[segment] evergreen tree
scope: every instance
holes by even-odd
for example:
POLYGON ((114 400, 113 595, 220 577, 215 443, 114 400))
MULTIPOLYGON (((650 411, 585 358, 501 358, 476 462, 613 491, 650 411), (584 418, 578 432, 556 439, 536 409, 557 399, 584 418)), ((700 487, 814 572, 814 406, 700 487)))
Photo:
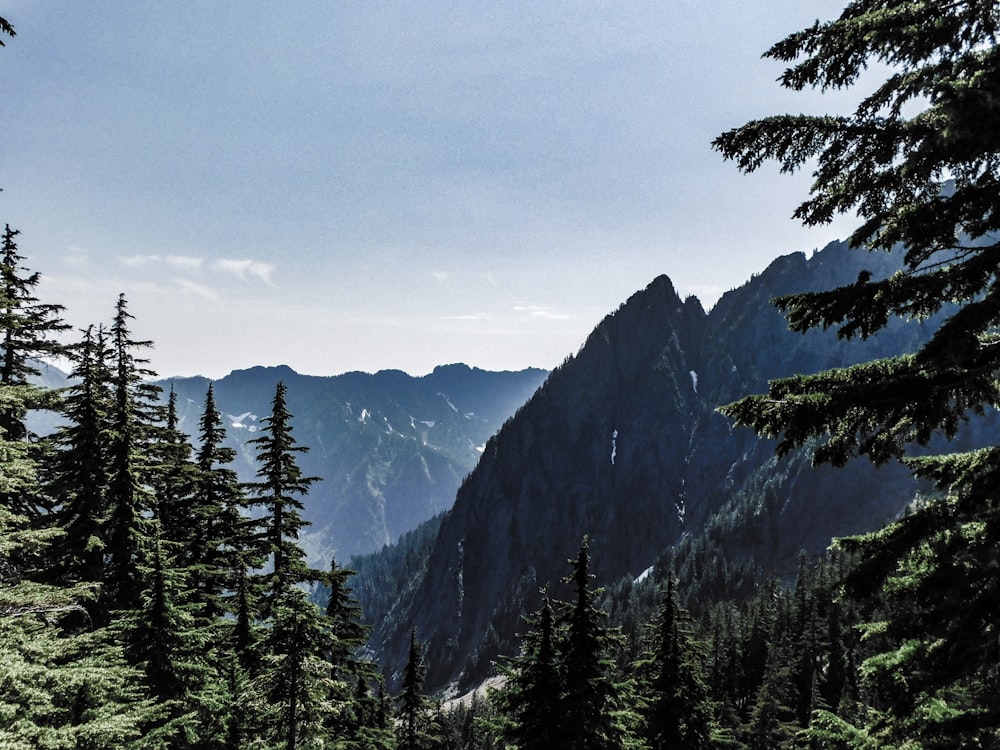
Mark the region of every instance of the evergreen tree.
POLYGON ((70 375, 76 382, 68 388, 64 401, 63 413, 69 422, 59 429, 53 438, 56 451, 50 463, 47 492, 56 504, 57 524, 66 532, 59 567, 60 574, 67 580, 98 582, 104 580, 105 528, 107 517, 107 493, 108 489, 107 460, 108 423, 110 407, 110 374, 107 368, 109 355, 102 330, 90 327, 85 330, 83 339, 75 353, 75 365, 70 375))
MULTIPOLYGON (((38 581, 37 572, 23 567, 24 559, 51 560, 54 547, 65 540, 56 528, 34 528, 27 518, 0 504, 0 702, 0 744, 14 748, 122 748, 141 737, 141 727, 155 716, 156 708, 137 688, 137 673, 125 663, 121 649, 105 631, 76 630, 79 623, 88 623, 87 605, 97 593, 91 585, 56 586, 38 581)), ((33 491, 34 471, 28 460, 22 470, 7 463, 0 482, 6 492, 33 491)))
POLYGON ((562 719, 566 730, 566 747, 578 750, 610 750, 624 747, 630 741, 629 728, 635 717, 627 711, 619 685, 614 682, 614 666, 609 657, 615 633, 603 623, 605 615, 596 605, 600 590, 591 589, 589 542, 585 537, 576 558, 569 561, 573 572, 566 582, 572 584, 576 600, 567 605, 565 616, 565 636, 562 653, 564 682, 562 719))
POLYGON ((564 690, 558 649, 560 640, 556 630, 555 615, 546 594, 540 609, 528 622, 530 629, 522 640, 521 653, 504 671, 507 677, 504 689, 500 694, 500 704, 507 717, 504 733, 506 739, 519 750, 554 750, 568 746, 562 719, 563 715, 562 699, 564 690))
MULTIPOLYGON (((995 3, 886 0, 853 0, 838 18, 791 35, 768 50, 768 56, 791 64, 780 79, 787 88, 849 88, 874 61, 885 66, 886 79, 849 114, 836 116, 777 116, 753 122, 718 137, 714 146, 749 172, 771 158, 789 172, 815 160, 814 184, 795 215, 808 224, 822 224, 838 213, 857 211, 863 222, 850 238, 853 246, 878 250, 905 249, 903 271, 883 279, 862 272, 855 284, 824 292, 793 295, 776 300, 795 331, 834 326, 841 337, 873 336, 895 318, 924 318, 939 312, 945 321, 919 352, 853 367, 774 381, 766 395, 749 397, 725 408, 725 414, 765 435, 778 436, 781 454, 818 436, 814 459, 839 465, 859 454, 881 463, 902 456, 908 445, 928 445, 935 436, 954 437, 964 420, 986 408, 1000 406, 1000 266, 996 198, 1000 175, 995 123, 1000 119, 1000 51, 996 43, 1000 17, 995 3)), ((864 557, 849 589, 862 598, 890 596, 892 617, 870 627, 885 636, 883 652, 869 658, 862 667, 870 685, 882 682, 884 706, 857 734, 893 746, 910 742, 943 747, 989 746, 1000 742, 1000 699, 995 688, 1000 657, 991 614, 1000 595, 1000 579, 985 572, 995 568, 1000 532, 995 488, 1000 485, 1000 446, 974 452, 905 460, 917 475, 934 480, 944 494, 880 533, 841 544, 864 557)))
POLYGON ((326 657, 328 648, 328 631, 323 613, 300 588, 288 584, 278 594, 273 604, 272 615, 263 639, 264 663, 254 689, 258 699, 255 705, 263 734, 270 739, 273 747, 290 750, 302 746, 311 746, 326 733, 331 713, 337 708, 331 701, 332 690, 329 663, 326 657))
POLYGON ((155 433, 148 451, 150 459, 150 488, 152 492, 152 515, 159 521, 160 533, 165 541, 184 546, 191 542, 191 531, 190 514, 196 478, 196 468, 192 460, 192 449, 187 437, 178 427, 176 393, 171 386, 163 417, 165 422, 155 433))
POLYGON ((651 750, 707 749, 711 747, 712 711, 707 683, 686 617, 687 613, 676 603, 675 580, 670 572, 656 627, 655 650, 652 659, 651 697, 648 702, 646 725, 647 742, 651 750))
POLYGON ((46 401, 42 391, 27 387, 31 376, 39 375, 38 360, 48 357, 65 357, 68 352, 67 346, 56 339, 55 335, 70 328, 59 317, 64 309, 61 305, 41 303, 35 295, 35 290, 41 279, 39 272, 30 272, 21 265, 25 258, 19 254, 15 239, 20 233, 6 224, 0 244, 0 330, 2 337, 0 344, 0 385, 25 387, 25 399, 21 402, 4 400, 0 405, 0 431, 10 440, 22 440, 29 436, 24 420, 27 409, 53 405, 52 400, 46 401))
POLYGON ((292 433, 291 416, 286 404, 286 385, 278 382, 272 404, 272 414, 263 420, 263 435, 249 442, 257 448, 258 469, 257 474, 259 481, 248 486, 256 504, 263 506, 264 541, 271 556, 271 582, 266 593, 265 609, 289 585, 322 579, 322 573, 308 568, 305 561, 305 555, 298 543, 300 530, 309 523, 300 516, 303 505, 301 497, 307 494, 310 486, 319 478, 304 476, 295 459, 295 454, 307 451, 307 447, 297 445, 292 433))
POLYGON ((338 566, 332 558, 330 568, 323 581, 329 593, 325 610, 325 622, 328 633, 328 652, 326 656, 330 672, 331 698, 340 708, 332 714, 328 728, 331 734, 342 738, 350 744, 365 744, 375 737, 366 731, 365 724, 375 718, 367 685, 378 680, 378 675, 374 665, 360 658, 359 654, 365 645, 370 630, 361 621, 361 610, 353 596, 347 582, 354 572, 338 566))
MULTIPOLYGON (((192 497, 187 509, 187 555, 194 579, 193 584, 201 601, 204 616, 209 619, 219 615, 227 606, 224 602, 226 591, 237 592, 248 566, 263 564, 262 556, 253 556, 256 522, 241 513, 248 504, 235 472, 230 466, 236 455, 233 449, 223 445, 225 433, 220 414, 215 405, 214 388, 209 383, 198 433, 200 444, 195 456, 196 470, 192 497)), ((228 610, 234 612, 235 608, 230 604, 228 610)))
POLYGON ((148 740, 159 742, 171 748, 216 746, 221 737, 225 723, 226 706, 224 684, 214 669, 215 646, 209 628, 201 626, 194 615, 184 569, 174 563, 174 556, 166 550, 180 546, 159 537, 159 522, 153 522, 154 535, 148 543, 151 549, 143 556, 151 561, 142 570, 145 585, 140 607, 124 615, 122 625, 127 659, 144 672, 146 689, 161 709, 161 714, 143 729, 148 740))
POLYGON ((51 409, 57 405, 57 396, 51 391, 36 387, 29 382, 29 377, 40 374, 37 365, 40 358, 67 355, 67 347, 56 340, 55 335, 69 327, 58 318, 63 308, 58 305, 41 303, 34 294, 40 279, 40 273, 27 271, 22 265, 24 258, 19 254, 15 238, 19 233, 6 225, 0 244, 0 503, 16 514, 36 518, 46 511, 47 504, 36 482, 21 486, 16 492, 8 492, 3 488, 2 474, 7 473, 12 477, 28 462, 35 467, 41 458, 41 447, 30 433, 25 422, 29 409, 51 409))
POLYGON ((431 745, 430 722, 430 713, 433 707, 423 692, 423 684, 426 668, 423 658, 423 650, 414 629, 411 633, 407 663, 404 668, 401 686, 401 693, 397 699, 398 706, 397 717, 397 746, 399 750, 427 750, 431 745))
POLYGON ((156 400, 159 389, 146 380, 156 374, 147 367, 148 361, 136 355, 136 351, 153 346, 151 342, 132 339, 126 297, 121 294, 116 305, 116 314, 110 330, 112 363, 111 383, 112 393, 108 447, 108 473, 107 570, 106 601, 110 608, 132 609, 139 604, 141 589, 138 572, 141 539, 147 535, 145 512, 151 509, 149 455, 146 449, 153 436, 159 416, 156 400))

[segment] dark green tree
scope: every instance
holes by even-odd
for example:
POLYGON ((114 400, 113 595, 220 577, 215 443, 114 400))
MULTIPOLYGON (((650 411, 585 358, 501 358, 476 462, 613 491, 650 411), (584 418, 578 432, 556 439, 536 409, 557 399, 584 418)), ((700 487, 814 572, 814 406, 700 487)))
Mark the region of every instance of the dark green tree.
POLYGON ((179 429, 175 392, 171 386, 163 415, 164 423, 155 433, 148 450, 150 467, 149 472, 149 482, 152 495, 151 513, 159 523, 161 535, 166 542, 185 546, 191 543, 192 530, 189 516, 191 509, 196 479, 196 467, 192 460, 192 448, 185 434, 179 429))
POLYGON ((247 501, 235 471, 230 466, 236 455, 235 450, 224 445, 225 431, 214 397, 214 387, 209 383, 198 432, 199 444, 195 457, 196 469, 191 501, 187 509, 187 557, 194 576, 193 585, 202 604, 204 618, 212 619, 224 611, 237 612, 231 598, 239 589, 247 568, 263 564, 263 555, 255 551, 256 521, 243 514, 247 501))
MULTIPOLYGON (((42 456, 42 447, 29 431, 25 420, 30 409, 55 409, 59 400, 54 392, 32 385, 29 379, 39 373, 39 360, 46 357, 59 357, 68 355, 68 347, 57 340, 56 335, 69 327, 59 317, 63 309, 60 305, 41 303, 35 295, 35 288, 40 281, 40 274, 23 268, 24 257, 19 254, 15 239, 19 233, 6 225, 0 244, 0 440, 3 444, 1 459, 9 459, 0 464, 13 468, 26 459, 37 465, 42 456)), ((46 511, 47 502, 38 483, 22 486, 17 493, 5 492, 0 482, 0 502, 17 514, 37 518, 46 511)))
POLYGON ((56 451, 49 464, 47 493, 54 501, 58 526, 66 531, 58 566, 59 573, 65 580, 99 582, 105 578, 105 524, 107 520, 108 463, 107 448, 110 405, 110 373, 108 369, 109 355, 102 330, 90 326, 84 332, 84 337, 75 353, 75 363, 70 375, 75 382, 68 388, 64 398, 63 413, 68 421, 52 438, 56 451))
POLYGON ((374 712, 368 685, 378 682, 379 676, 375 665, 361 657, 370 629, 362 622, 361 609, 353 595, 348 581, 355 571, 339 567, 332 558, 330 568, 323 580, 328 596, 325 611, 325 621, 328 632, 328 652, 326 656, 330 672, 331 699, 341 707, 332 713, 328 731, 350 743, 363 745, 375 737, 366 725, 374 720, 374 712))
POLYGON ((327 658, 329 630, 323 613, 299 587, 289 584, 279 591, 272 608, 272 613, 262 639, 263 665, 253 687, 256 698, 252 705, 258 714, 262 734, 269 739, 273 747, 293 750, 298 747, 312 746, 325 735, 331 713, 339 707, 333 701, 330 668, 327 658))
POLYGON ((305 554, 298 542, 300 530, 309 523, 302 518, 303 498, 318 478, 304 476, 295 459, 296 455, 308 449, 297 444, 292 434, 291 416, 286 403, 286 386, 280 381, 276 386, 271 415, 263 420, 263 434, 249 443, 257 448, 257 482, 247 485, 255 504, 263 507, 263 540, 271 557, 271 581, 265 594, 264 607, 269 607, 272 600, 287 586, 308 581, 316 581, 322 579, 322 573, 306 566, 305 554))
POLYGON ((702 664, 695 643, 686 611, 677 604, 674 575, 670 572, 655 627, 654 650, 651 661, 650 695, 646 712, 646 739, 651 750, 706 749, 712 747, 712 706, 702 664))
POLYGON ((7 401, 0 403, 0 430, 9 440, 21 440, 28 437, 28 430, 24 420, 27 409, 55 405, 51 398, 45 399, 45 391, 28 387, 30 377, 39 375, 39 359, 67 356, 69 347, 56 338, 57 334, 71 328, 59 318, 64 309, 61 305, 42 303, 35 295, 35 290, 41 279, 40 273, 30 271, 23 266, 24 257, 20 255, 15 240, 19 232, 6 225, 0 244, 0 330, 2 337, 0 344, 0 385, 25 387, 23 402, 7 401))
POLYGON ((568 603, 563 617, 565 632, 561 655, 564 684, 562 719, 565 727, 566 747, 578 750, 611 750, 624 747, 633 741, 630 732, 637 718, 625 701, 624 686, 615 682, 615 667, 610 657, 617 632, 605 624, 606 614, 597 607, 600 590, 591 588, 589 541, 585 537, 576 558, 569 561, 573 572, 565 581, 573 586, 575 600, 568 603))
MULTIPOLYGON (((902 247, 903 270, 884 279, 863 272, 854 284, 824 292, 786 296, 776 301, 796 331, 835 326, 840 337, 874 336, 895 318, 925 318, 938 313, 944 321, 930 340, 915 353, 838 370, 774 381, 766 395, 748 397, 723 409, 727 415, 765 435, 778 437, 780 454, 819 437, 814 459, 839 465, 859 454, 879 463, 904 456, 909 445, 928 446, 936 436, 954 437, 965 420, 1000 403, 1000 240, 1000 213, 996 209, 1000 172, 1000 51, 997 42, 1000 17, 995 3, 966 0, 945 3, 928 0, 853 0, 838 18, 790 35, 766 53, 789 66, 779 81, 790 90, 850 88, 869 70, 881 71, 881 82, 850 113, 826 116, 782 115, 748 123, 717 138, 714 146, 748 172, 773 159, 787 172, 814 163, 811 195, 794 214, 808 225, 823 224, 839 213, 857 212, 862 222, 850 238, 852 245, 882 252, 902 247)), ((856 737, 873 737, 885 747, 917 743, 938 747, 990 746, 1000 742, 1000 695, 995 688, 1000 654, 992 612, 1000 595, 1000 577, 993 575, 1000 538, 995 487, 1000 486, 1000 446, 972 452, 904 459, 916 475, 934 480, 943 493, 881 533, 841 544, 862 554, 861 568, 847 585, 858 597, 890 596, 893 616, 871 626, 886 637, 882 651, 861 666, 868 683, 893 688, 856 737)))
POLYGON ((404 668, 401 685, 401 692, 397 699, 397 747, 401 750, 426 750, 432 745, 431 722, 432 703, 423 692, 423 686, 426 669, 423 656, 423 649, 413 630, 411 634, 407 662, 404 668))
POLYGON ((504 729, 505 739, 520 750, 552 750, 568 746, 562 718, 563 710, 562 702, 564 690, 559 651, 560 640, 552 607, 546 594, 540 609, 528 622, 529 630, 522 640, 521 653, 504 671, 507 677, 504 689, 499 695, 500 704, 507 719, 504 729))
POLYGON ((160 524, 154 520, 151 524, 153 536, 144 543, 149 548, 142 557, 150 562, 142 566, 144 588, 139 608, 123 614, 121 624, 127 659, 144 673, 146 690, 160 708, 160 714, 143 728, 147 739, 170 748, 217 747, 226 725, 226 701, 225 684, 214 668, 216 645, 212 636, 212 629, 201 624, 195 614, 186 577, 187 570, 175 562, 175 555, 170 550, 177 550, 181 545, 162 539, 159 533, 160 524))
POLYGON ((117 301, 115 317, 110 329, 111 367, 111 398, 108 443, 108 517, 105 537, 107 558, 105 598, 109 608, 131 609, 139 605, 141 589, 138 573, 141 539, 148 535, 146 512, 152 508, 153 500, 149 489, 151 459, 147 449, 155 434, 160 417, 157 400, 159 389, 148 381, 155 373, 148 368, 148 360, 138 356, 137 351, 151 347, 153 342, 133 339, 128 325, 133 316, 128 313, 127 301, 123 293, 117 301))
POLYGON ((357 673, 357 653, 365 644, 369 630, 362 621, 360 607, 353 595, 348 582, 355 571, 337 566, 335 559, 331 559, 330 568, 323 580, 329 591, 325 610, 331 633, 331 664, 337 665, 346 673, 353 675, 357 673))
MULTIPOLYGON (((39 580, 38 571, 24 566, 26 560, 43 561, 55 558, 54 549, 66 539, 56 527, 36 527, 27 516, 15 514, 8 506, 0 504, 0 701, 0 736, 5 746, 20 748, 88 747, 105 749, 127 747, 142 736, 142 727, 156 715, 156 707, 138 688, 140 675, 125 663, 120 645, 106 632, 79 627, 89 624, 88 604, 96 595, 95 587, 86 583, 56 586, 39 580)), ((30 458, 11 456, 0 437, 0 455, 3 459, 0 485, 6 493, 34 492, 35 468, 30 458)))

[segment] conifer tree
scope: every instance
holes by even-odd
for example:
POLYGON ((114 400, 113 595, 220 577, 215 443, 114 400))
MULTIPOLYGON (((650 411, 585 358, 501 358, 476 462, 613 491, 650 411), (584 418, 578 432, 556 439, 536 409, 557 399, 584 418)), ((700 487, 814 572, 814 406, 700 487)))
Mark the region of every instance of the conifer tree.
MULTIPOLYGON (((58 305, 41 303, 35 295, 35 288, 40 281, 40 274, 24 269, 15 239, 19 233, 6 225, 0 244, 0 478, 5 472, 12 476, 28 465, 35 466, 41 457, 40 447, 29 433, 26 422, 29 409, 51 409, 58 405, 54 392, 31 385, 28 378, 39 374, 38 363, 39 358, 66 356, 69 349, 54 337, 69 327, 59 318, 63 308, 58 305)), ((47 502, 42 495, 39 484, 22 485, 17 492, 6 492, 0 479, 0 503, 16 514, 36 518, 46 511, 47 502)))
POLYGON ((371 739, 375 736, 365 731, 364 724, 375 718, 367 685, 376 681, 378 676, 375 666, 358 655, 366 643, 369 630, 362 622, 361 609, 347 584, 354 571, 339 567, 333 558, 323 581, 329 593, 325 610, 325 626, 328 632, 328 652, 326 657, 329 664, 331 699, 339 705, 339 709, 332 713, 328 728, 331 734, 342 738, 349 743, 358 744, 371 739))
POLYGON ((272 612, 263 640, 264 662, 255 690, 259 698, 255 705, 264 735, 271 739, 274 747, 289 750, 302 746, 310 746, 326 732, 331 713, 337 708, 331 700, 332 686, 327 654, 329 633, 323 613, 299 587, 289 584, 279 591, 273 603, 272 612))
POLYGON ((554 750, 567 746, 563 717, 562 703, 564 688, 558 651, 559 642, 553 610, 546 593, 539 611, 528 622, 530 629, 522 640, 521 654, 504 670, 508 680, 500 696, 501 706, 507 717, 504 733, 508 741, 520 750, 554 750))
POLYGON ((263 435, 251 441, 258 449, 258 481, 248 486, 263 511, 261 522, 264 540, 271 555, 271 571, 267 576, 260 613, 264 622, 256 652, 249 650, 255 634, 250 624, 249 587, 241 589, 241 605, 236 622, 237 653, 249 662, 249 703, 260 716, 260 731, 276 746, 290 750, 323 735, 349 694, 336 690, 331 667, 332 639, 331 620, 304 592, 303 585, 324 580, 324 572, 308 568, 298 534, 306 522, 301 518, 302 499, 317 478, 303 476, 294 455, 307 450, 293 439, 290 413, 285 401, 286 387, 278 382, 270 416, 264 419, 263 435))
MULTIPOLYGON (((777 300, 794 330, 836 327, 841 338, 874 336, 895 318, 926 318, 938 312, 944 321, 930 340, 915 353, 838 370, 774 381, 766 395, 749 397, 723 409, 738 422, 779 440, 781 454, 816 437, 815 460, 840 465, 859 454, 879 463, 905 456, 907 447, 956 436, 963 422, 987 407, 1000 407, 1000 267, 996 197, 1000 180, 1000 150, 995 123, 1000 121, 1000 16, 993 2, 913 0, 852 0, 838 18, 792 34, 769 49, 767 56, 789 64, 779 81, 792 90, 850 88, 877 62, 885 72, 882 82, 847 115, 783 115, 752 122, 718 137, 714 146, 748 172, 773 159, 787 172, 816 161, 810 197, 794 213, 807 224, 822 224, 837 214, 856 211, 863 222, 850 238, 852 246, 880 251, 902 246, 903 270, 884 279, 863 272, 854 284, 824 292, 791 295, 777 300)), ((886 635, 885 650, 861 666, 868 679, 893 687, 869 726, 855 728, 859 737, 875 737, 887 746, 921 742, 946 747, 1000 744, 1000 699, 995 688, 998 647, 991 611, 1000 596, 1000 578, 985 573, 995 567, 1000 535, 995 487, 1000 486, 1000 445, 972 452, 904 459, 916 475, 935 481, 945 497, 925 504, 883 532, 841 544, 864 558, 848 589, 864 599, 887 593, 894 602, 891 618, 871 626, 886 635)))
POLYGON ((0 403, 0 432, 10 440, 21 440, 29 437, 24 419, 27 409, 54 404, 50 399, 47 403, 42 391, 28 387, 30 377, 39 375, 38 361, 47 357, 65 357, 68 352, 68 347, 54 337, 70 327, 59 318, 64 308, 60 305, 42 303, 34 294, 42 276, 23 267, 24 257, 19 254, 15 239, 20 233, 6 224, 0 244, 0 330, 2 337, 0 344, 0 386, 24 386, 25 400, 21 403, 6 400, 0 403))
POLYGON ((564 617, 565 633, 562 656, 564 681, 563 708, 567 747, 579 750, 610 750, 624 747, 632 739, 629 735, 629 718, 619 686, 614 680, 614 666, 608 654, 616 634, 602 622, 606 616, 596 605, 600 591, 591 588, 589 541, 585 536, 576 558, 569 561, 573 572, 565 582, 572 584, 576 600, 568 603, 564 617))
POLYGON ((398 705, 397 718, 397 750, 427 750, 430 745, 430 713, 433 707, 423 691, 423 685, 426 672, 423 656, 423 648, 417 639, 415 630, 411 631, 407 663, 404 668, 401 686, 401 692, 397 700, 398 705))
POLYGON ((128 660, 143 671, 147 691, 160 709, 160 715, 143 728, 147 740, 161 743, 166 747, 211 747, 219 741, 225 726, 226 705, 224 684, 214 668, 215 645, 210 629, 201 625, 194 614, 185 569, 175 563, 175 555, 168 550, 178 550, 180 545, 161 538, 159 521, 153 521, 153 537, 145 543, 151 548, 142 556, 150 562, 142 568, 144 588, 140 607, 122 615, 123 638, 128 660))
MULTIPOLYGON (((211 619, 227 608, 224 602, 226 591, 237 592, 247 567, 262 564, 262 556, 253 556, 256 522, 241 513, 248 503, 235 471, 229 466, 235 458, 235 450, 222 444, 226 434, 215 402, 213 385, 209 383, 198 433, 200 444, 195 456, 196 470, 192 497, 188 509, 188 563, 194 570, 194 585, 202 604, 205 617, 211 619)), ((236 611, 230 604, 229 611, 236 611)))
POLYGON ((112 395, 108 449, 108 516, 106 536, 108 562, 107 571, 106 599, 110 608, 132 609, 139 604, 141 587, 138 577, 141 538, 147 535, 145 512, 151 508, 149 458, 146 449, 153 436, 159 416, 156 400, 159 389, 147 380, 156 374, 147 367, 149 361, 138 356, 135 351, 151 347, 153 342, 133 340, 129 325, 130 318, 126 299, 123 293, 118 299, 115 317, 110 330, 112 363, 111 381, 112 395))
MULTIPOLYGON (((122 748, 141 737, 142 727, 156 715, 156 706, 137 689, 138 675, 124 660, 121 648, 105 631, 80 630, 79 624, 88 622, 87 604, 96 596, 93 586, 85 584, 55 586, 38 581, 36 573, 21 566, 24 559, 52 560, 54 547, 64 542, 64 535, 56 528, 34 528, 27 517, 14 514, 7 506, 0 505, 0 696, 0 743, 13 748, 59 748, 63 747, 122 748)), ((34 471, 7 471, 1 475, 0 482, 6 492, 31 491, 34 471)))
POLYGON ((651 695, 648 702, 646 725, 647 742, 651 750, 707 749, 711 747, 712 713, 708 687, 686 618, 687 613, 677 604, 674 575, 670 572, 656 625, 655 650, 652 659, 651 695))
POLYGON ((271 558, 271 580, 264 604, 266 609, 286 586, 320 579, 323 573, 308 568, 303 550, 298 543, 300 530, 309 523, 300 516, 303 505, 302 498, 319 478, 304 476, 295 459, 297 453, 305 452, 307 448, 297 444, 292 434, 291 416, 286 403, 286 386, 280 381, 276 387, 270 416, 264 419, 263 435, 249 442, 257 448, 258 480, 247 487, 255 499, 255 504, 263 506, 263 538, 271 558))
POLYGON ((47 493, 56 505, 57 524, 66 532, 58 571, 65 580, 99 582, 104 580, 105 526, 107 519, 107 496, 108 486, 107 463, 108 422, 110 407, 110 374, 107 368, 109 355, 102 330, 90 326, 84 332, 84 337, 75 353, 75 365, 70 375, 76 382, 68 388, 62 412, 69 422, 59 429, 53 438, 56 451, 50 463, 47 493))
POLYGON ((188 516, 190 512, 196 479, 196 468, 192 460, 192 448, 186 436, 178 427, 176 393, 171 386, 163 415, 164 423, 155 433, 148 450, 150 460, 149 481, 152 494, 152 515, 159 521, 160 533, 165 541, 182 545, 189 543, 192 531, 188 516))

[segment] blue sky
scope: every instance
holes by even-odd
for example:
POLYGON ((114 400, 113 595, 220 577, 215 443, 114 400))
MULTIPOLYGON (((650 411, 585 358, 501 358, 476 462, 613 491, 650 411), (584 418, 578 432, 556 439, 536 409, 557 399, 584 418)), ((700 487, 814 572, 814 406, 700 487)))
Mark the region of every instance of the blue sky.
POLYGON ((785 111, 836 111, 841 98, 784 92, 774 82, 782 67, 759 57, 773 41, 841 9, 841 2, 784 0, 629 2, 145 2, 68 3, 45 0, 12 0, 1 11, 19 33, 0 52, 0 79, 4 82, 0 220, 21 231, 20 250, 42 275, 41 297, 67 306, 66 320, 79 327, 109 320, 119 291, 129 297, 136 336, 155 340, 151 364, 162 375, 223 374, 257 364, 287 364, 310 375, 394 368, 421 375, 439 364, 461 361, 488 369, 551 368, 575 351, 602 317, 659 274, 668 274, 682 295, 696 294, 707 306, 780 254, 819 247, 847 233, 850 222, 806 231, 788 217, 808 188, 808 176, 780 176, 773 167, 746 177, 709 148, 714 135, 756 117, 785 111))

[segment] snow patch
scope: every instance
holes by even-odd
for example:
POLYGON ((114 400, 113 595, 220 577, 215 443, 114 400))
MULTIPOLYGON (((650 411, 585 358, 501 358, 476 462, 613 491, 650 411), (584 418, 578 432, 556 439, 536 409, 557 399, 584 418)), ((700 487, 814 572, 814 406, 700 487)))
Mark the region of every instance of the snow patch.
POLYGON ((415 419, 411 414, 410 419, 412 429, 416 429, 416 424, 419 423, 425 425, 428 429, 433 428, 436 422, 433 420, 423 420, 415 419))
POLYGON ((611 449, 611 465, 615 465, 615 462, 617 450, 616 441, 617 441, 618 433, 617 429, 614 429, 612 434, 611 449))
POLYGON ((692 382, 693 388, 696 394, 698 390, 698 375, 695 370, 691 370, 690 375, 692 382))
POLYGON ((370 411, 365 408, 363 408, 360 416, 358 421, 362 423, 366 423, 370 419, 372 415, 370 411))
POLYGON ((442 392, 438 392, 438 396, 442 397, 450 408, 457 413, 458 411, 457 407, 450 401, 448 396, 442 392))
POLYGON ((646 569, 636 577, 635 577, 632 584, 639 584, 641 583, 652 575, 655 569, 655 564, 646 569))
POLYGON ((256 422, 259 417, 251 412, 244 412, 243 414, 236 416, 237 415, 225 414, 226 418, 229 422, 231 427, 238 429, 246 429, 251 432, 255 432, 258 428, 254 425, 248 425, 246 421, 256 422))

